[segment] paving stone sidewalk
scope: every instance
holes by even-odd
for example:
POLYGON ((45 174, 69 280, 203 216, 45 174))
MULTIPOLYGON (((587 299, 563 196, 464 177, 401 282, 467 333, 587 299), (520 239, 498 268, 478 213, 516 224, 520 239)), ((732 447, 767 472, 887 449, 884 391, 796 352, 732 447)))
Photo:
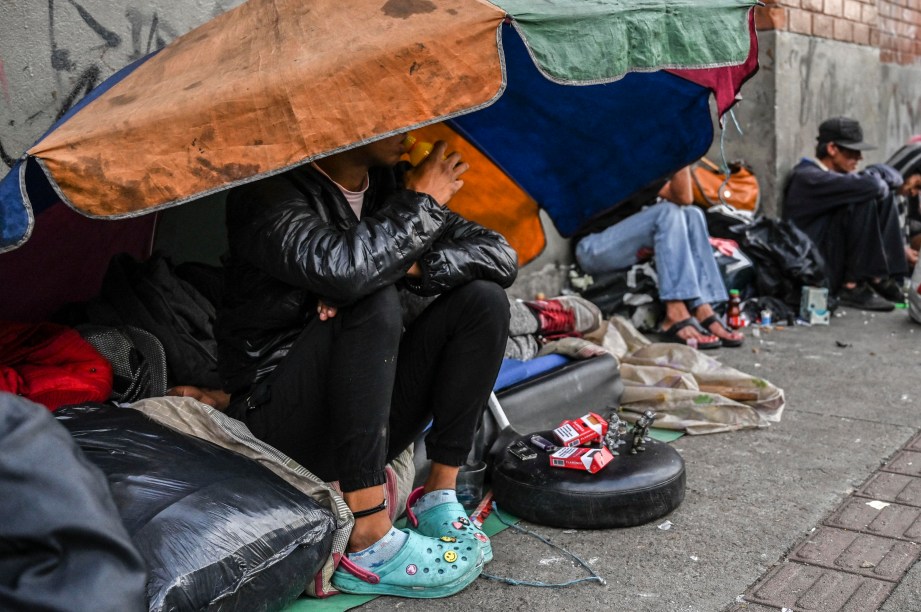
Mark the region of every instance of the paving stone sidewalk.
MULTIPOLYGON (((710 353, 726 364, 761 376, 786 390, 787 407, 781 422, 767 429, 701 436, 686 436, 672 444, 686 460, 688 474, 686 500, 666 518, 634 528, 597 531, 561 530, 530 526, 590 563, 608 581, 605 586, 589 583, 562 589, 521 588, 479 579, 456 597, 438 601, 415 601, 380 598, 364 607, 368 610, 532 610, 660 612, 763 612, 783 609, 816 612, 921 612, 921 564, 917 563, 921 531, 921 327, 910 322, 906 310, 874 314, 847 309, 826 326, 776 329, 758 339, 749 337, 741 349, 723 349, 710 353)), ((568 559, 536 540, 507 530, 494 538, 495 561, 489 566, 490 573, 527 580, 562 581, 586 575, 568 559)))

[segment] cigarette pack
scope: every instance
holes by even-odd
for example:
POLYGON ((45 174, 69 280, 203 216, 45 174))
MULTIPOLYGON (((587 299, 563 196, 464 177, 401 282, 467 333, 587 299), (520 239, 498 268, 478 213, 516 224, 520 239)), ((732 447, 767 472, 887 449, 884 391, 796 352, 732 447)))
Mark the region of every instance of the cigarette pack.
POLYGON ((595 413, 591 412, 581 418, 563 421, 553 432, 554 436, 561 446, 578 446, 602 440, 607 431, 608 425, 607 420, 595 413))
POLYGON ((583 470, 593 474, 599 471, 613 459, 613 454, 605 447, 593 448, 564 447, 549 456, 551 467, 565 468, 583 470))

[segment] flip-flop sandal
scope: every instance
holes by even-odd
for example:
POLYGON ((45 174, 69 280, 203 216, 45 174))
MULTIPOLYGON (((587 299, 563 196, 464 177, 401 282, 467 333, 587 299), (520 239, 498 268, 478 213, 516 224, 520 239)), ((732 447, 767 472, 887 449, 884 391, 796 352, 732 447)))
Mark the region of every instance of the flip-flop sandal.
POLYGON ((493 557, 490 539, 484 532, 471 523, 462 505, 458 502, 443 503, 432 507, 417 515, 412 511, 412 506, 424 493, 423 487, 419 487, 410 494, 406 504, 406 512, 409 528, 414 530, 423 535, 432 537, 447 536, 466 539, 472 539, 478 543, 482 552, 484 563, 489 563, 493 557))
POLYGON ((411 598, 438 598, 450 596, 462 590, 479 576, 483 566, 481 553, 475 541, 445 536, 441 538, 431 538, 404 528, 409 537, 396 555, 373 572, 358 566, 343 555, 331 581, 334 588, 347 593, 369 595, 387 595, 411 598))
MULTIPOLYGON (((688 318, 677 322, 667 329, 659 331, 662 341, 688 345, 687 339, 680 337, 677 332, 686 327, 691 326, 702 335, 707 336, 713 336, 713 334, 702 327, 700 323, 693 317, 688 318)), ((697 349, 702 350, 715 349, 720 347, 724 344, 718 337, 715 341, 707 342, 702 342, 698 341, 697 349)))
MULTIPOLYGON (((712 331, 709 331, 713 323, 719 323, 727 332, 732 333, 732 332, 723 322, 718 315, 713 314, 699 322, 701 326, 706 329, 708 333, 712 334, 712 331)), ((741 347, 744 341, 744 337, 736 339, 724 338, 720 338, 723 346, 728 347, 741 347)))

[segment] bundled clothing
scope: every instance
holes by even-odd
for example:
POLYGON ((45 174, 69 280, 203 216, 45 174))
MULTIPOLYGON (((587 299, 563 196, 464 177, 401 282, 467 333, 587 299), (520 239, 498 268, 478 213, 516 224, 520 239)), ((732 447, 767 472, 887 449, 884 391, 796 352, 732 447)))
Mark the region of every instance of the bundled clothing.
POLYGON ((94 401, 99 402, 108 400, 113 387, 113 370, 111 364, 88 342, 74 329, 52 323, 24 323, 0 322, 0 392, 7 392, 24 397, 42 405, 53 411, 64 405, 94 401))

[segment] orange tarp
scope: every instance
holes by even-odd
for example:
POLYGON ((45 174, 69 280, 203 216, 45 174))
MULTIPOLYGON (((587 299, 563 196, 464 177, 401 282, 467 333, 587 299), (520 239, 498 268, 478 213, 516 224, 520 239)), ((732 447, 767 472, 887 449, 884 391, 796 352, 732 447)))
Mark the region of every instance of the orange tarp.
POLYGON ((496 31, 506 13, 482 1, 348 0, 350 11, 341 12, 341 0, 250 0, 173 42, 29 150, 50 171, 71 205, 89 216, 128 216, 175 204, 302 163, 311 158, 359 144, 434 118, 445 118, 491 101, 501 94, 502 80, 496 31))
POLYGON ((437 124, 413 131, 419 140, 431 142, 442 139, 448 143, 448 151, 458 151, 471 168, 463 175, 464 187, 450 200, 448 207, 463 216, 502 234, 517 251, 520 265, 528 263, 544 249, 546 240, 540 221, 537 203, 499 168, 474 146, 461 136, 445 125, 437 124))

